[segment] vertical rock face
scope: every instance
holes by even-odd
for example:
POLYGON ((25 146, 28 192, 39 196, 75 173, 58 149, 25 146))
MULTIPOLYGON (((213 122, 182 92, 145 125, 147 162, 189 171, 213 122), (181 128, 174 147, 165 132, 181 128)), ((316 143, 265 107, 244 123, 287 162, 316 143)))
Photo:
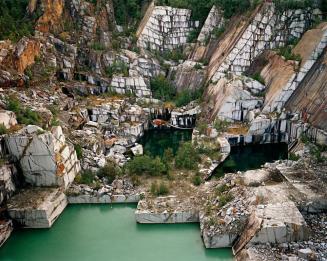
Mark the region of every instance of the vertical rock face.
MULTIPOLYGON (((285 104, 302 81, 306 75, 312 67, 327 45, 327 23, 323 23, 316 29, 311 30, 305 33, 301 40, 294 49, 293 53, 300 55, 302 59, 299 66, 300 68, 289 75, 284 73, 285 68, 281 67, 275 69, 280 70, 280 74, 276 75, 276 81, 281 76, 286 77, 288 76, 289 78, 286 84, 282 84, 279 86, 272 84, 268 92, 269 98, 265 103, 264 112, 281 111, 285 104)), ((269 71, 269 67, 273 67, 270 62, 265 70, 269 71)))
POLYGON ((40 52, 40 43, 36 40, 23 37, 18 43, 15 50, 13 60, 14 66, 15 68, 19 73, 23 73, 28 66, 33 64, 35 62, 35 58, 39 56, 40 52))
MULTIPOLYGON (((9 199, 10 195, 11 197, 16 190, 15 179, 15 178, 17 174, 17 171, 15 167, 11 165, 4 165, 0 167, 0 205, 5 200, 9 199)), ((1 244, 1 239, 0 241, 0 246, 1 244)))
MULTIPOLYGON (((42 0, 41 3, 43 11, 43 15, 38 19, 36 27, 37 28, 35 29, 45 33, 51 31, 49 30, 54 28, 52 27, 60 22, 60 20, 64 10, 64 0, 42 0)), ((35 9, 36 2, 37 1, 31 0, 29 6, 29 11, 32 13, 35 9)))
POLYGON ((154 7, 151 15, 147 21, 145 26, 140 34, 137 45, 145 49, 158 50, 162 51, 165 50, 171 50, 183 46, 187 41, 187 37, 189 33, 194 27, 194 23, 190 21, 191 14, 191 10, 174 8, 166 6, 158 6, 154 7))
POLYGON ((285 105, 285 109, 293 113, 297 113, 301 116, 301 120, 305 123, 309 123, 315 127, 323 130, 327 130, 327 110, 326 112, 327 104, 327 60, 327 50, 325 49, 323 54, 313 66, 301 83, 299 85, 285 105))
POLYGON ((25 227, 32 228, 48 228, 52 226, 52 225, 66 207, 68 203, 65 194, 58 189, 44 189, 36 188, 22 191, 18 194, 13 197, 8 203, 8 213, 10 217, 21 225, 25 227))
POLYGON ((17 121, 15 113, 10 111, 0 111, 0 124, 2 124, 8 129, 16 125, 17 123, 17 121))
POLYGON ((208 98, 205 108, 208 116, 212 119, 216 117, 231 121, 238 121, 251 120, 254 118, 254 114, 259 111, 263 103, 263 98, 259 97, 257 94, 265 90, 265 86, 254 80, 243 76, 229 75, 231 76, 222 78, 215 84, 209 85, 206 95, 208 98))
POLYGON ((80 164, 78 160, 73 146, 65 141, 65 137, 62 132, 61 127, 56 127, 52 129, 52 132, 45 132, 37 126, 27 126, 16 134, 8 136, 6 139, 6 144, 10 154, 16 158, 20 165, 27 183, 38 186, 61 186, 66 188, 74 180, 75 176, 80 170, 80 164))
POLYGON ((115 76, 112 80, 111 85, 117 93, 122 94, 134 94, 138 97, 151 97, 151 91, 149 87, 145 82, 143 77, 123 77, 115 76))
POLYGON ((212 61, 218 64, 211 80, 216 81, 224 75, 226 71, 230 71, 239 75, 244 72, 258 55, 267 49, 273 49, 277 47, 285 45, 291 39, 300 37, 314 18, 319 17, 320 11, 318 10, 289 10, 283 13, 279 12, 272 3, 264 3, 254 14, 255 16, 249 18, 248 22, 238 34, 238 36, 235 40, 233 48, 228 50, 228 53, 221 53, 221 49, 216 51, 220 53, 219 58, 215 55, 213 56, 219 59, 212 59, 212 61))
POLYGON ((205 81, 205 71, 200 64, 197 63, 193 61, 188 60, 183 63, 173 68, 172 69, 170 73, 170 77, 173 83, 177 90, 178 91, 189 90, 193 91, 201 88, 203 85, 205 81))
POLYGON ((3 220, 0 220, 0 247, 2 246, 9 237, 10 236, 12 231, 13 231, 13 225, 11 220, 7 221, 3 220))
POLYGON ((223 26, 224 22, 223 13, 215 6, 213 6, 201 30, 197 40, 202 43, 205 43, 206 39, 210 36, 212 32, 215 28, 223 26))

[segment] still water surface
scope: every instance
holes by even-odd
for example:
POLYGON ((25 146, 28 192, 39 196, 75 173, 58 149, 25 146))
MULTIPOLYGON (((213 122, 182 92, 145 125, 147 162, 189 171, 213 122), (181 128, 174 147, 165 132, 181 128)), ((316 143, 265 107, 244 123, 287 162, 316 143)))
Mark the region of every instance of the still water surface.
POLYGON ((215 261, 233 261, 231 249, 223 249, 205 250, 201 238, 198 224, 148 225, 136 223, 134 213, 136 205, 125 205, 69 205, 51 229, 23 230, 15 232, 0 250, 0 261, 7 261, 215 261))

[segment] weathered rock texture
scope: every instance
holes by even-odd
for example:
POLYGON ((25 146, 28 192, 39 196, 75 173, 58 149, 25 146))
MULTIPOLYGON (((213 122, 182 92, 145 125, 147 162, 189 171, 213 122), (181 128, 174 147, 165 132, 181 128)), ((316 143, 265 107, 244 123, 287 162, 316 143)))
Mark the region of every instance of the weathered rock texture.
POLYGON ((12 165, 4 165, 0 167, 0 205, 2 204, 4 200, 8 200, 14 193, 16 190, 16 186, 17 172, 16 168, 12 165))
MULTIPOLYGON (((280 66, 273 68, 277 65, 268 64, 266 70, 270 76, 269 67, 276 70, 280 70, 280 74, 276 75, 275 84, 270 85, 268 91, 263 111, 268 113, 276 110, 281 111, 285 104, 302 81, 320 56, 325 48, 327 44, 327 24, 325 23, 320 25, 317 29, 313 29, 306 32, 294 49, 293 52, 298 55, 300 55, 302 59, 300 63, 299 68, 292 73, 288 74, 284 71, 291 69, 292 71, 292 66, 280 66), (278 84, 282 82, 280 78, 281 74, 284 77, 289 77, 286 84, 278 84)), ((280 62, 283 63, 288 63, 286 62, 280 62)), ((272 62, 276 61, 274 59, 272 62)))
POLYGON ((54 127, 51 132, 45 132, 37 126, 28 126, 17 133, 6 137, 6 144, 10 154, 17 160, 20 165, 27 183, 38 186, 60 186, 67 187, 74 180, 75 176, 80 170, 80 165, 73 146, 66 141, 63 133, 61 127, 54 127))
POLYGON ((22 191, 11 199, 8 203, 8 213, 10 217, 17 222, 22 226, 30 228, 48 228, 52 226, 52 225, 65 208, 67 205, 67 199, 65 195, 58 189, 43 189, 37 188, 35 189, 30 189, 22 191))
POLYGON ((194 27, 194 23, 190 19, 191 14, 191 10, 174 8, 167 6, 155 6, 152 11, 151 15, 146 22, 146 24, 140 34, 138 41, 138 46, 145 49, 149 48, 152 50, 159 50, 161 51, 169 49, 169 50, 177 48, 183 46, 187 42, 187 38, 189 33, 194 27))
POLYGON ((275 9, 274 3, 265 2, 256 9, 247 21, 233 26, 238 30, 235 38, 231 35, 236 31, 228 33, 212 58, 210 62, 210 71, 209 75, 213 75, 212 80, 216 81, 229 71, 239 75, 246 70, 257 56, 267 49, 273 49, 282 46, 291 39, 296 38, 300 38, 314 18, 319 16, 319 10, 289 10, 283 13, 275 9), (227 39, 232 40, 225 46, 227 39))
POLYGON ((211 119, 215 119, 216 117, 230 121, 238 121, 253 120, 255 112, 260 112, 263 102, 263 98, 257 95, 265 89, 265 86, 254 80, 243 76, 236 76, 232 74, 218 80, 217 84, 211 84, 206 91, 207 102, 204 107, 207 114, 211 119))
POLYGON ((201 30, 197 40, 201 43, 205 43, 210 37, 213 30, 216 28, 222 27, 224 23, 223 13, 214 5, 211 10, 201 30))
POLYGON ((11 220, 7 221, 8 220, 0 220, 0 248, 3 245, 10 236, 13 230, 13 225, 11 220))

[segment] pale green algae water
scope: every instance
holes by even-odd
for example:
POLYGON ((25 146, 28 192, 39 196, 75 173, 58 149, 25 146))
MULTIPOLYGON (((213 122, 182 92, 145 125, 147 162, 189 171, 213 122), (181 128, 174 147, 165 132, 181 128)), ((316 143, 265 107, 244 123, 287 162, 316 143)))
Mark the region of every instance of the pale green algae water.
POLYGON ((220 261, 234 260, 230 249, 216 249, 208 250, 204 248, 200 235, 199 224, 161 224, 157 225, 137 224, 134 215, 136 205, 69 205, 51 229, 25 230, 14 232, 10 238, 0 250, 0 261, 7 261, 112 261, 220 261))

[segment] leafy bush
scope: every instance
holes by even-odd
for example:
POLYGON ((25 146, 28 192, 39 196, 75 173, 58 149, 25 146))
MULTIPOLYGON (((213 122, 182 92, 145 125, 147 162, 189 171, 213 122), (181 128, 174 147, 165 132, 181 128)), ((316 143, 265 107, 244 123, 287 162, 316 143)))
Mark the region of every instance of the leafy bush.
POLYGON ((154 158, 154 159, 149 156, 145 155, 143 156, 139 156, 135 157, 130 161, 126 164, 126 170, 128 174, 133 175, 142 175, 147 174, 152 176, 156 176, 166 174, 168 173, 168 168, 162 161, 159 157, 154 158))
POLYGON ((163 182, 161 182, 158 186, 158 183, 156 182, 152 183, 151 186, 150 191, 152 195, 156 196, 160 196, 167 195, 169 193, 169 189, 167 185, 163 182))
POLYGON ((177 95, 175 98, 174 102, 177 107, 181 107, 186 105, 190 103, 191 101, 200 99, 202 97, 204 89, 203 87, 200 88, 194 91, 186 90, 184 90, 177 94, 177 95))
POLYGON ((1 123, 0 126, 0 135, 3 135, 7 133, 7 130, 4 124, 1 123))
POLYGON ((292 50, 292 46, 288 46, 290 45, 283 47, 277 49, 277 51, 278 55, 283 56, 286 60, 290 60, 301 61, 302 59, 300 55, 298 54, 294 54, 292 50))
POLYGON ((196 41, 200 32, 200 30, 198 29, 194 29, 190 31, 188 35, 187 40, 188 43, 192 43, 196 41))
POLYGON ((163 154, 162 161, 166 164, 168 165, 172 163, 174 158, 173 148, 172 150, 172 148, 169 148, 165 149, 165 150, 163 154))
POLYGON ((76 152, 77 157, 79 160, 83 158, 83 150, 81 145, 80 144, 76 144, 75 143, 74 148, 76 152))
POLYGON ((276 9, 282 12, 287 10, 302 9, 317 7, 316 1, 308 0, 274 0, 275 6, 276 4, 276 9))
POLYGON ((107 76, 111 78, 115 74, 122 74, 126 77, 130 76, 129 75, 129 67, 124 62, 120 61, 114 61, 114 63, 110 66, 106 67, 105 71, 107 76))
POLYGON ((151 78, 150 84, 152 93, 154 98, 159 99, 164 101, 168 101, 173 100, 176 94, 176 90, 172 84, 162 75, 160 75, 156 77, 152 79, 151 78))
POLYGON ((192 181, 193 185, 198 186, 200 185, 202 181, 200 175, 197 173, 193 176, 192 181))
POLYGON ((230 124, 228 121, 224 120, 216 119, 214 123, 214 128, 218 131, 216 132, 221 133, 227 131, 228 128, 230 124))
POLYGON ((250 75, 251 78, 259 82, 263 85, 265 85, 265 81, 262 76, 261 76, 259 72, 255 73, 254 75, 250 75))
POLYGON ((227 203, 231 202, 234 198, 232 194, 230 193, 226 193, 228 194, 224 194, 219 197, 219 207, 222 207, 226 205, 227 203))
POLYGON ((7 109, 16 113, 17 122, 20 124, 31 125, 39 125, 41 122, 41 118, 37 112, 33 111, 29 108, 22 108, 22 107, 19 100, 17 98, 13 97, 8 97, 7 102, 7 109))
POLYGON ((32 36, 34 29, 34 22, 38 14, 33 15, 33 17, 28 17, 26 14, 26 9, 30 0, 0 0, 0 40, 10 39, 15 42, 24 36, 32 36))
POLYGON ((296 154, 291 152, 289 155, 289 160, 296 161, 298 161, 300 158, 300 156, 296 155, 296 154))
POLYGON ((182 143, 177 152, 177 154, 175 158, 175 164, 177 168, 183 169, 187 169, 192 170, 197 169, 198 166, 198 162, 200 159, 196 149, 193 146, 191 142, 184 142, 186 143, 182 143))
POLYGON ((83 184, 90 185, 92 184, 95 178, 95 173, 90 170, 86 170, 84 171, 79 173, 75 178, 75 182, 79 184, 83 184))
POLYGON ((97 175, 100 178, 107 178, 109 183, 112 183, 115 179, 118 176, 122 175, 122 172, 119 166, 113 162, 108 162, 106 165, 98 170, 97 175))
POLYGON ((215 27, 212 31, 212 35, 211 33, 212 37, 213 37, 217 39, 218 38, 225 32, 226 28, 223 26, 219 27, 215 27))

